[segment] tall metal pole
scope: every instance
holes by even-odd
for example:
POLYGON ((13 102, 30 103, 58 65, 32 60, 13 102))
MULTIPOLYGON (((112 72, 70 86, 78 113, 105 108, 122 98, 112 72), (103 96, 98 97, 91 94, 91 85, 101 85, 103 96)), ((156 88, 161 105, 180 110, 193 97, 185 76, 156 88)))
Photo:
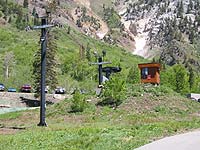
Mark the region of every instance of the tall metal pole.
MULTIPOLYGON (((40 124, 39 122, 38 126, 47 126, 46 122, 45 121, 45 113, 46 109, 45 92, 45 81, 46 65, 46 49, 47 45, 46 38, 47 31, 46 28, 42 28, 41 31, 41 93, 40 110, 40 124)), ((47 24, 47 20, 44 18, 42 18, 42 26, 47 24)))
POLYGON ((99 86, 103 85, 102 84, 103 77, 102 74, 102 57, 100 57, 98 58, 99 68, 98 67, 99 75, 99 86))

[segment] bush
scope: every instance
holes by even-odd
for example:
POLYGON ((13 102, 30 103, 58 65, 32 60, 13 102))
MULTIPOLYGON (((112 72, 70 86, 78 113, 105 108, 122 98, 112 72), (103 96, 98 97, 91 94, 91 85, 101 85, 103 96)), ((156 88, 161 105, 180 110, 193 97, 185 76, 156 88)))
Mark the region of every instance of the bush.
POLYGON ((79 112, 83 112, 87 106, 87 103, 85 99, 85 96, 82 94, 77 90, 76 90, 74 95, 73 96, 71 108, 71 111, 69 112, 75 112, 73 113, 79 112))
POLYGON ((126 85, 125 80, 120 77, 120 74, 118 74, 114 76, 108 81, 107 81, 104 87, 102 97, 103 97, 103 101, 99 102, 99 105, 109 105, 114 106, 116 107, 122 103, 125 98, 126 100, 126 85))
POLYGON ((171 88, 178 93, 183 94, 185 94, 189 92, 189 78, 187 69, 182 65, 178 64, 171 67, 167 69, 168 70, 162 72, 161 75, 161 84, 171 88))

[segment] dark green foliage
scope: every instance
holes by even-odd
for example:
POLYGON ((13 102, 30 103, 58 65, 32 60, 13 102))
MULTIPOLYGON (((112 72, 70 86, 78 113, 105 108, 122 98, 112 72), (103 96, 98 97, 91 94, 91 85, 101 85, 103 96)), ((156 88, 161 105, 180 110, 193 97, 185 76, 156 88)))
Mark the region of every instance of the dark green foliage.
POLYGON ((28 8, 29 3, 28 0, 24 0, 23 2, 23 6, 24 8, 28 8))
POLYGON ((172 68, 174 68, 175 76, 175 83, 176 89, 175 89, 178 93, 185 94, 188 92, 189 92, 188 76, 187 71, 182 65, 176 65, 172 68))
POLYGON ((77 90, 76 90, 74 95, 73 96, 71 107, 71 111, 69 111, 75 113, 78 112, 83 112, 87 107, 87 103, 84 95, 82 94, 77 90))
POLYGON ((1 10, 3 14, 2 15, 4 19, 10 23, 12 23, 11 20, 11 16, 13 20, 14 25, 13 23, 13 25, 17 27, 18 29, 22 30, 31 23, 29 19, 29 15, 27 14, 27 4, 28 0, 24 0, 26 7, 26 8, 24 8, 20 5, 19 5, 16 3, 12 1, 7 1, 1 0, 0 3, 0 12, 1 10))
POLYGON ((35 6, 32 11, 32 16, 37 17, 37 12, 35 6))
POLYGON ((102 95, 103 101, 99 102, 99 105, 110 105, 116 107, 120 105, 126 98, 126 84, 125 79, 121 78, 121 77, 120 73, 113 75, 110 79, 110 80, 106 82, 103 89, 103 93, 102 95))
POLYGON ((127 78, 127 83, 131 84, 135 84, 140 82, 140 72, 138 68, 139 67, 135 65, 133 66, 129 69, 129 72, 127 78))
POLYGON ((189 39, 191 44, 195 43, 194 42, 195 34, 193 29, 191 29, 189 35, 189 39))
POLYGON ((189 68, 189 82, 190 92, 199 93, 200 91, 200 79, 198 75, 194 70, 195 69, 189 68))
POLYGON ((190 90, 193 89, 193 88, 195 84, 195 77, 194 72, 192 68, 190 68, 189 71, 189 82, 190 90))
POLYGON ((178 1, 178 7, 177 5, 178 9, 177 16, 180 17, 183 15, 184 10, 183 1, 181 0, 182 1, 178 1))
POLYGON ((89 43, 87 43, 86 52, 86 58, 90 63, 91 59, 91 49, 89 45, 89 43))
MULTIPOLYGON (((57 74, 57 62, 56 58, 57 54, 57 46, 55 38, 55 35, 51 34, 53 33, 48 32, 47 35, 47 42, 46 59, 46 85, 50 87, 50 89, 55 89, 58 83, 57 74)), ((41 68, 41 49, 38 49, 38 50, 35 55, 35 59, 33 63, 33 70, 34 84, 34 88, 36 93, 39 94, 40 92, 40 84, 41 78, 40 80, 41 68)))
POLYGON ((93 28, 93 29, 97 31, 101 26, 99 19, 96 18, 90 15, 87 15, 87 11, 86 7, 83 7, 81 8, 78 6, 75 11, 77 13, 75 13, 77 16, 78 12, 81 14, 79 14, 80 16, 76 21, 76 25, 81 28, 84 24, 84 23, 89 24, 89 26, 93 28), (80 13, 79 11, 80 10, 80 13))
POLYGON ((172 66, 174 67, 169 68, 165 71, 161 72, 161 84, 165 85, 172 88, 174 90, 179 93, 184 94, 188 93, 189 91, 189 78, 187 70, 183 65, 179 65, 180 64, 176 65, 172 66))
POLYGON ((69 25, 67 29, 67 34, 70 34, 71 30, 71 27, 69 25))
POLYGON ((34 96, 39 97, 40 91, 41 91, 40 86, 41 78, 40 80, 41 76, 40 77, 41 69, 41 49, 38 49, 36 53, 34 55, 33 70, 33 77, 32 77, 34 80, 34 84, 33 86, 35 91, 33 92, 36 92, 36 95, 34 96))
POLYGON ((114 9, 115 8, 111 8, 107 7, 109 8, 104 9, 104 19, 107 23, 110 29, 115 28, 120 28, 121 26, 121 24, 120 17, 114 9))
POLYGON ((49 32, 48 33, 47 50, 47 63, 46 61, 47 69, 47 76, 48 78, 46 80, 46 84, 52 88, 52 89, 56 88, 56 87, 58 83, 57 74, 58 76, 57 71, 58 73, 57 69, 58 65, 57 58, 57 54, 58 50, 56 41, 56 37, 55 33, 49 32))
POLYGON ((81 20, 79 18, 76 22, 76 25, 81 28, 82 26, 81 20))

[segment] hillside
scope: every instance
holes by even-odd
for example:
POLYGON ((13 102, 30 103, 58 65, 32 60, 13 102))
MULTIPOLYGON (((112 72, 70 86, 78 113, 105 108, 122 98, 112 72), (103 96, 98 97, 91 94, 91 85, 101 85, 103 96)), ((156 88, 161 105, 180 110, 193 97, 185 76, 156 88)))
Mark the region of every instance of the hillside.
MULTIPOLYGON (((109 45, 90 38, 76 31, 72 30, 70 34, 67 34, 67 31, 64 29, 56 28, 51 31, 56 34, 58 38, 57 43, 58 47, 57 58, 59 65, 57 69, 58 73, 59 85, 64 87, 68 90, 72 89, 78 86, 83 86, 89 89, 96 86, 97 84, 96 78, 97 74, 96 70, 97 66, 90 66, 89 61, 85 58, 81 61, 83 64, 79 64, 79 59, 81 46, 90 48, 91 52, 91 62, 95 62, 95 57, 93 54, 94 51, 101 53, 102 50, 106 50, 107 54, 106 59, 112 62, 112 66, 117 66, 120 64, 125 74, 132 65, 144 61, 142 58, 132 56, 120 48, 118 47, 109 46, 109 45), (88 74, 84 78, 84 79, 79 80, 72 76, 79 72, 88 74), (75 65, 76 67, 71 69, 71 65, 75 65), (79 69, 84 66, 84 70, 79 70, 79 69), (77 72, 73 72, 75 68, 77 72), (86 81, 86 85, 82 84, 86 81), (89 70, 90 74, 87 73, 89 70), (91 80, 89 79, 94 78, 91 80)), ((27 83, 33 84, 32 73, 33 69, 33 65, 34 55, 39 48, 39 44, 38 43, 40 35, 40 31, 19 31, 14 28, 6 26, 0 26, 1 36, 1 42, 0 53, 1 59, 0 68, 0 78, 1 82, 5 83, 6 87, 14 87, 18 89, 24 84, 27 83), (4 63, 10 53, 14 56, 10 61, 9 77, 6 80, 5 76, 4 63)))
MULTIPOLYGON (((102 40, 108 43, 120 46, 134 54, 147 58, 153 58, 155 57, 169 65, 173 65, 177 63, 183 63, 188 66, 191 65, 198 69, 199 67, 199 48, 198 44, 199 30, 199 0, 177 0, 159 1, 161 0, 153 1, 152 0, 146 1, 123 1, 125 0, 109 1, 105 0, 100 2, 87 0, 83 1, 76 0, 74 1, 61 1, 55 14, 55 22, 61 23, 63 26, 67 24, 79 31, 83 32, 85 34, 94 38, 102 40)), ((31 3, 29 7, 29 12, 34 7, 41 9, 41 5, 37 5, 37 3, 31 3)))
MULTIPOLYGON (((24 84, 35 84, 33 72, 38 70, 33 63, 41 61, 36 57, 40 49, 40 30, 32 30, 33 26, 40 24, 40 19, 36 18, 47 10, 52 11, 50 22, 56 26, 48 31, 48 42, 53 44, 48 47, 47 54, 51 54, 49 50, 55 51, 55 75, 58 80, 57 86, 65 87, 67 92, 72 98, 67 98, 58 103, 46 106, 46 121, 49 127, 38 127, 40 111, 39 109, 0 114, 0 149, 12 150, 17 149, 69 149, 78 150, 82 149, 121 150, 130 150, 153 141, 167 136, 198 129, 200 128, 199 110, 200 106, 198 102, 186 98, 187 93, 200 93, 199 58, 199 46, 196 42, 198 38, 198 32, 192 42, 188 35, 192 33, 186 26, 190 26, 188 21, 184 27, 185 32, 179 31, 182 27, 176 29, 182 40, 178 40, 171 28, 172 18, 168 17, 171 13, 162 11, 157 14, 163 6, 172 9, 177 5, 178 1, 147 0, 143 1, 136 1, 118 0, 112 1, 104 0, 100 1, 94 0, 60 0, 48 5, 47 1, 37 0, 28 1, 24 0, 9 0, 0 2, 0 82, 4 83, 6 87, 13 87, 18 89, 24 84), (97 97, 95 90, 98 84, 97 67, 90 62, 96 62, 99 56, 103 56, 103 60, 112 63, 104 66, 122 67, 121 72, 112 74, 110 80, 103 85, 102 93, 97 97), (138 68, 138 63, 158 62, 163 65, 160 71, 161 85, 140 84, 141 74, 138 68), (143 59, 156 56, 153 60, 143 59), (141 12, 145 14, 143 20, 141 12), (153 31, 157 31, 154 36, 153 31)), ((188 13, 195 13, 194 9, 198 9, 193 5, 188 13)), ((184 0, 184 7, 190 5, 184 0)), ((199 28, 190 24, 195 30, 199 28)), ((178 19, 177 25, 183 20, 178 19)), ((197 1, 192 1, 192 4, 197 4, 197 1)), ((171 16, 177 16, 173 12, 171 16)), ((0 98, 1 102, 6 100, 0 98)), ((48 80, 52 78, 47 76, 48 80)))
MULTIPOLYGON (((24 111, 0 115, 0 144, 2 149, 23 149, 21 148, 31 149, 103 149, 107 150, 112 149, 125 150, 123 149, 130 150, 160 138, 197 129, 200 127, 199 111, 200 107, 199 103, 186 99, 170 90, 166 88, 158 87, 146 87, 141 86, 137 92, 138 87, 133 86, 130 91, 129 98, 121 105, 116 109, 108 107, 103 107, 94 105, 100 100, 98 99, 94 99, 90 102, 88 104, 86 111, 79 113, 70 113, 70 106, 72 102, 69 98, 60 103, 47 107, 47 121, 48 127, 45 128, 37 127, 39 120, 39 109, 36 110, 24 111), (136 96, 139 91, 140 95, 136 96)), ((89 100, 92 97, 88 97, 89 100)))

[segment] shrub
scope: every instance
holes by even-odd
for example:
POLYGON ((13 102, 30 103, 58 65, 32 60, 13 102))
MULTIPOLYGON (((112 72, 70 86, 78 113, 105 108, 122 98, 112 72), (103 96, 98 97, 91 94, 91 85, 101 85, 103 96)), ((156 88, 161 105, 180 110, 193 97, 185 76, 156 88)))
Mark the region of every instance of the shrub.
POLYGON ((127 76, 127 82, 131 84, 141 83, 140 82, 140 73, 138 68, 135 64, 135 66, 132 66, 129 70, 129 72, 127 76))
POLYGON ((87 106, 87 103, 85 99, 85 96, 82 94, 77 90, 76 90, 74 95, 73 96, 71 108, 71 112, 75 112, 73 113, 78 112, 83 112, 87 106))
POLYGON ((108 105, 117 106, 121 104, 126 97, 126 85, 125 80, 120 77, 120 74, 118 74, 114 76, 108 81, 107 81, 104 87, 102 97, 103 97, 103 101, 102 101, 98 104, 103 105, 108 105))
POLYGON ((189 78, 187 70, 183 65, 178 64, 176 65, 172 66, 174 67, 169 68, 164 72, 162 72, 161 77, 162 85, 163 85, 167 86, 171 88, 175 91, 179 93, 184 94, 189 92, 189 78))

